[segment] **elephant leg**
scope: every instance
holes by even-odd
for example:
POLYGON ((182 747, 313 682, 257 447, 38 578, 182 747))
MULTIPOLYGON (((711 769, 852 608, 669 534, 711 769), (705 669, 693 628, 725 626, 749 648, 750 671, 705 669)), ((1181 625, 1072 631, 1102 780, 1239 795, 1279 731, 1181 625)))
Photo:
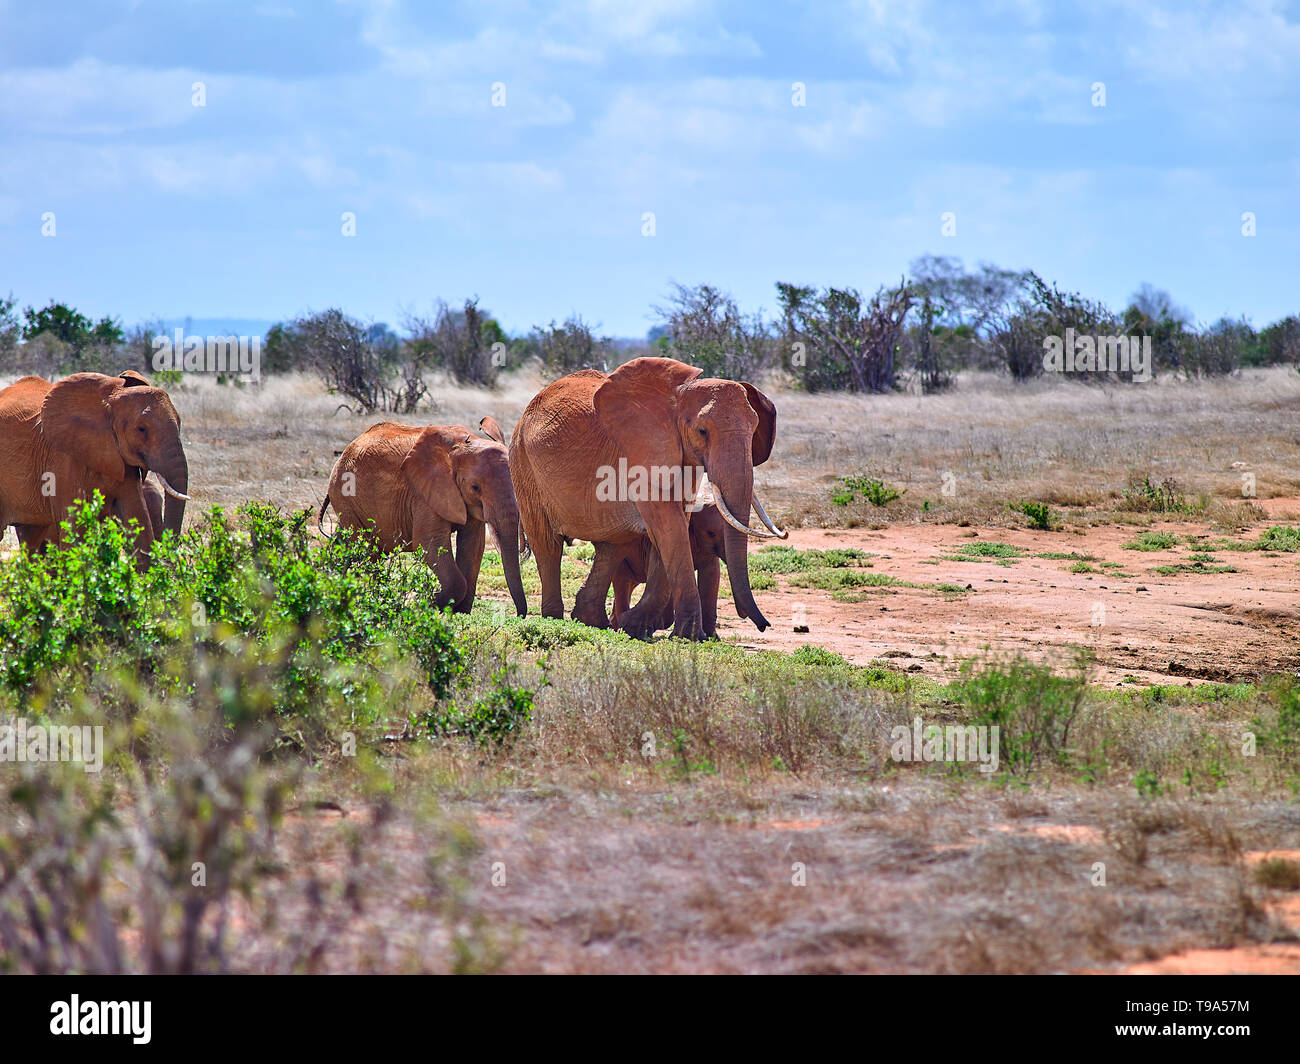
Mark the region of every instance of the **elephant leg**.
POLYGON ((541 613, 545 618, 564 618, 564 607, 561 589, 560 566, 563 549, 563 540, 548 528, 542 534, 535 537, 529 532, 529 540, 538 570, 542 592, 541 613))
POLYGON ((702 623, 705 636, 709 638, 717 637, 717 606, 720 583, 720 560, 714 556, 708 556, 699 562, 697 569, 697 582, 700 598, 702 623))
POLYGON ((684 511, 670 504, 664 505, 648 504, 641 510, 653 548, 647 557, 647 587, 639 603, 619 621, 622 629, 642 637, 648 635, 663 618, 665 606, 671 604, 674 636, 697 640, 703 638, 700 601, 684 511))
POLYGON ((572 617, 592 627, 607 628, 611 625, 606 609, 608 590, 616 572, 623 568, 625 546, 601 542, 594 544, 595 556, 591 570, 577 596, 572 617))
POLYGON ((164 497, 162 491, 151 481, 147 479, 142 482, 142 491, 146 508, 151 521, 154 538, 161 536, 163 529, 163 519, 164 497))
POLYGON ((624 561, 615 570, 612 581, 614 596, 613 608, 610 620, 612 625, 617 628, 621 617, 629 610, 632 590, 643 581, 636 579, 628 563, 624 561))
POLYGON ((135 538, 135 550, 138 566, 143 569, 148 567, 150 554, 154 540, 154 529, 140 481, 136 480, 128 483, 123 491, 114 498, 111 505, 112 514, 118 517, 124 526, 129 527, 131 520, 135 520, 140 526, 135 538))
MULTIPOLYGON (((635 606, 621 612, 618 624, 619 629, 639 639, 648 639, 660 628, 664 607, 671 607, 671 595, 664 569, 656 551, 652 548, 647 552, 646 561, 645 588, 635 606)), ((631 589, 634 585, 629 582, 629 601, 631 589)))
POLYGON ((461 528, 456 536, 456 564, 464 579, 466 592, 453 604, 455 612, 467 613, 471 610, 475 596, 482 558, 485 549, 486 527, 484 523, 470 518, 461 528))
POLYGON ((671 605, 674 637, 699 640, 704 638, 700 597, 685 521, 681 520, 680 527, 670 526, 665 542, 661 547, 659 540, 655 539, 671 596, 671 605))
POLYGON ((426 564, 433 569, 438 579, 439 589, 435 597, 435 605, 440 609, 463 600, 467 590, 465 578, 455 561, 451 536, 451 524, 435 515, 423 514, 416 517, 412 539, 423 551, 426 564))

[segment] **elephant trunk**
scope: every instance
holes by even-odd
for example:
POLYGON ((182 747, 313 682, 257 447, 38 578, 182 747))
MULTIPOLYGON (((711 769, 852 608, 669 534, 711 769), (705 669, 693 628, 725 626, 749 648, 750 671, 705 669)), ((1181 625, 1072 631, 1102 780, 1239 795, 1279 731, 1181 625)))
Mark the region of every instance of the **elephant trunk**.
POLYGON ((163 517, 163 531, 171 530, 175 536, 180 534, 187 501, 176 496, 188 494, 188 463, 179 439, 164 453, 156 464, 151 463, 150 468, 162 481, 165 489, 170 488, 166 495, 163 517))
POLYGON ((489 512, 486 516, 499 547, 506 582, 518 616, 527 616, 527 601, 523 586, 520 567, 520 545, 522 541, 518 510, 512 507, 504 513, 489 512))
MULTIPOLYGON (((761 632, 771 625, 755 603, 750 586, 748 567, 748 534, 728 524, 724 532, 724 549, 729 578, 738 615, 751 620, 761 632)), ((715 493, 721 498, 723 506, 734 514, 750 514, 753 483, 752 467, 748 461, 744 461, 713 469, 708 474, 715 493), (741 468, 739 472, 734 472, 738 464, 741 468)))

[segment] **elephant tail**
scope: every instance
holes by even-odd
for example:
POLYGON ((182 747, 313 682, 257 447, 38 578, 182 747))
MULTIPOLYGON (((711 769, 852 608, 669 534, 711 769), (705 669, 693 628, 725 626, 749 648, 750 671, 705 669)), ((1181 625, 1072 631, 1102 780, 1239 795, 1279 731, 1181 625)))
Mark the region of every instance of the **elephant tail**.
POLYGON ((321 505, 318 515, 318 529, 323 536, 328 539, 332 539, 333 535, 325 532, 323 528, 323 519, 331 504, 331 500, 329 494, 327 493, 321 505))

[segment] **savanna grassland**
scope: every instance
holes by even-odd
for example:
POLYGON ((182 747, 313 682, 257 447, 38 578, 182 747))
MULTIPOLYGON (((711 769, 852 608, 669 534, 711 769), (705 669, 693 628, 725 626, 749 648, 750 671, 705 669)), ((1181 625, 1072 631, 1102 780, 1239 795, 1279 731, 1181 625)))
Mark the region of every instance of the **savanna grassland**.
MULTIPOLYGON (((489 552, 473 614, 454 618, 431 609, 431 576, 408 556, 371 561, 348 537, 321 539, 314 520, 336 452, 376 419, 353 416, 305 376, 272 377, 259 389, 202 382, 173 387, 191 470, 190 528, 138 574, 120 532, 86 521, 71 549, 44 559, 15 558, 9 533, 0 570, 1 717, 105 726, 105 769, 5 764, 0 829, 0 965, 16 970, 991 972, 1185 970, 1300 971, 1300 373, 1279 367, 1208 380, 1103 387, 968 375, 939 395, 811 396, 774 385, 779 439, 756 487, 790 541, 750 551, 753 588, 774 627, 762 635, 721 604, 721 641, 643 643, 568 621, 513 617, 498 557, 489 552), (1000 727, 999 765, 894 760, 890 749, 918 717, 927 724, 1000 727)), ((435 388, 433 410, 395 420, 472 426, 489 413, 509 432, 540 380, 516 373, 498 391, 435 388)), ((569 605, 592 559, 589 544, 565 552, 564 594, 569 605)), ((531 610, 539 607, 536 568, 523 564, 531 610)))

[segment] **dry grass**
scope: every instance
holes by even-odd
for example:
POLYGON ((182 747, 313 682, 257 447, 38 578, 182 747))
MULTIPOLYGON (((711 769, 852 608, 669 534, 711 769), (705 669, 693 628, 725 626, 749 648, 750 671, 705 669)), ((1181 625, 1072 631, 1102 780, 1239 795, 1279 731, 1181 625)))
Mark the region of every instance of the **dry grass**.
POLYGON ((1295 417, 1300 405, 1300 373, 1281 367, 1247 371, 1234 378, 1189 382, 1168 378, 1137 387, 1095 387, 1055 379, 1019 385, 992 375, 964 375, 953 390, 936 396, 898 395, 867 397, 778 394, 779 442, 772 460, 757 476, 765 494, 777 501, 781 519, 797 526, 828 527, 914 520, 1022 524, 1025 518, 1008 513, 1008 503, 1024 500, 1045 502, 1065 510, 1114 508, 1132 478, 1172 479, 1193 499, 1204 494, 1232 524, 1231 509, 1242 504, 1241 473, 1254 472, 1259 499, 1300 496, 1300 472, 1295 463, 1295 417), (908 493, 884 509, 861 503, 841 508, 830 503, 831 489, 840 477, 866 473, 908 493), (953 473, 954 496, 943 495, 945 473, 953 473))

